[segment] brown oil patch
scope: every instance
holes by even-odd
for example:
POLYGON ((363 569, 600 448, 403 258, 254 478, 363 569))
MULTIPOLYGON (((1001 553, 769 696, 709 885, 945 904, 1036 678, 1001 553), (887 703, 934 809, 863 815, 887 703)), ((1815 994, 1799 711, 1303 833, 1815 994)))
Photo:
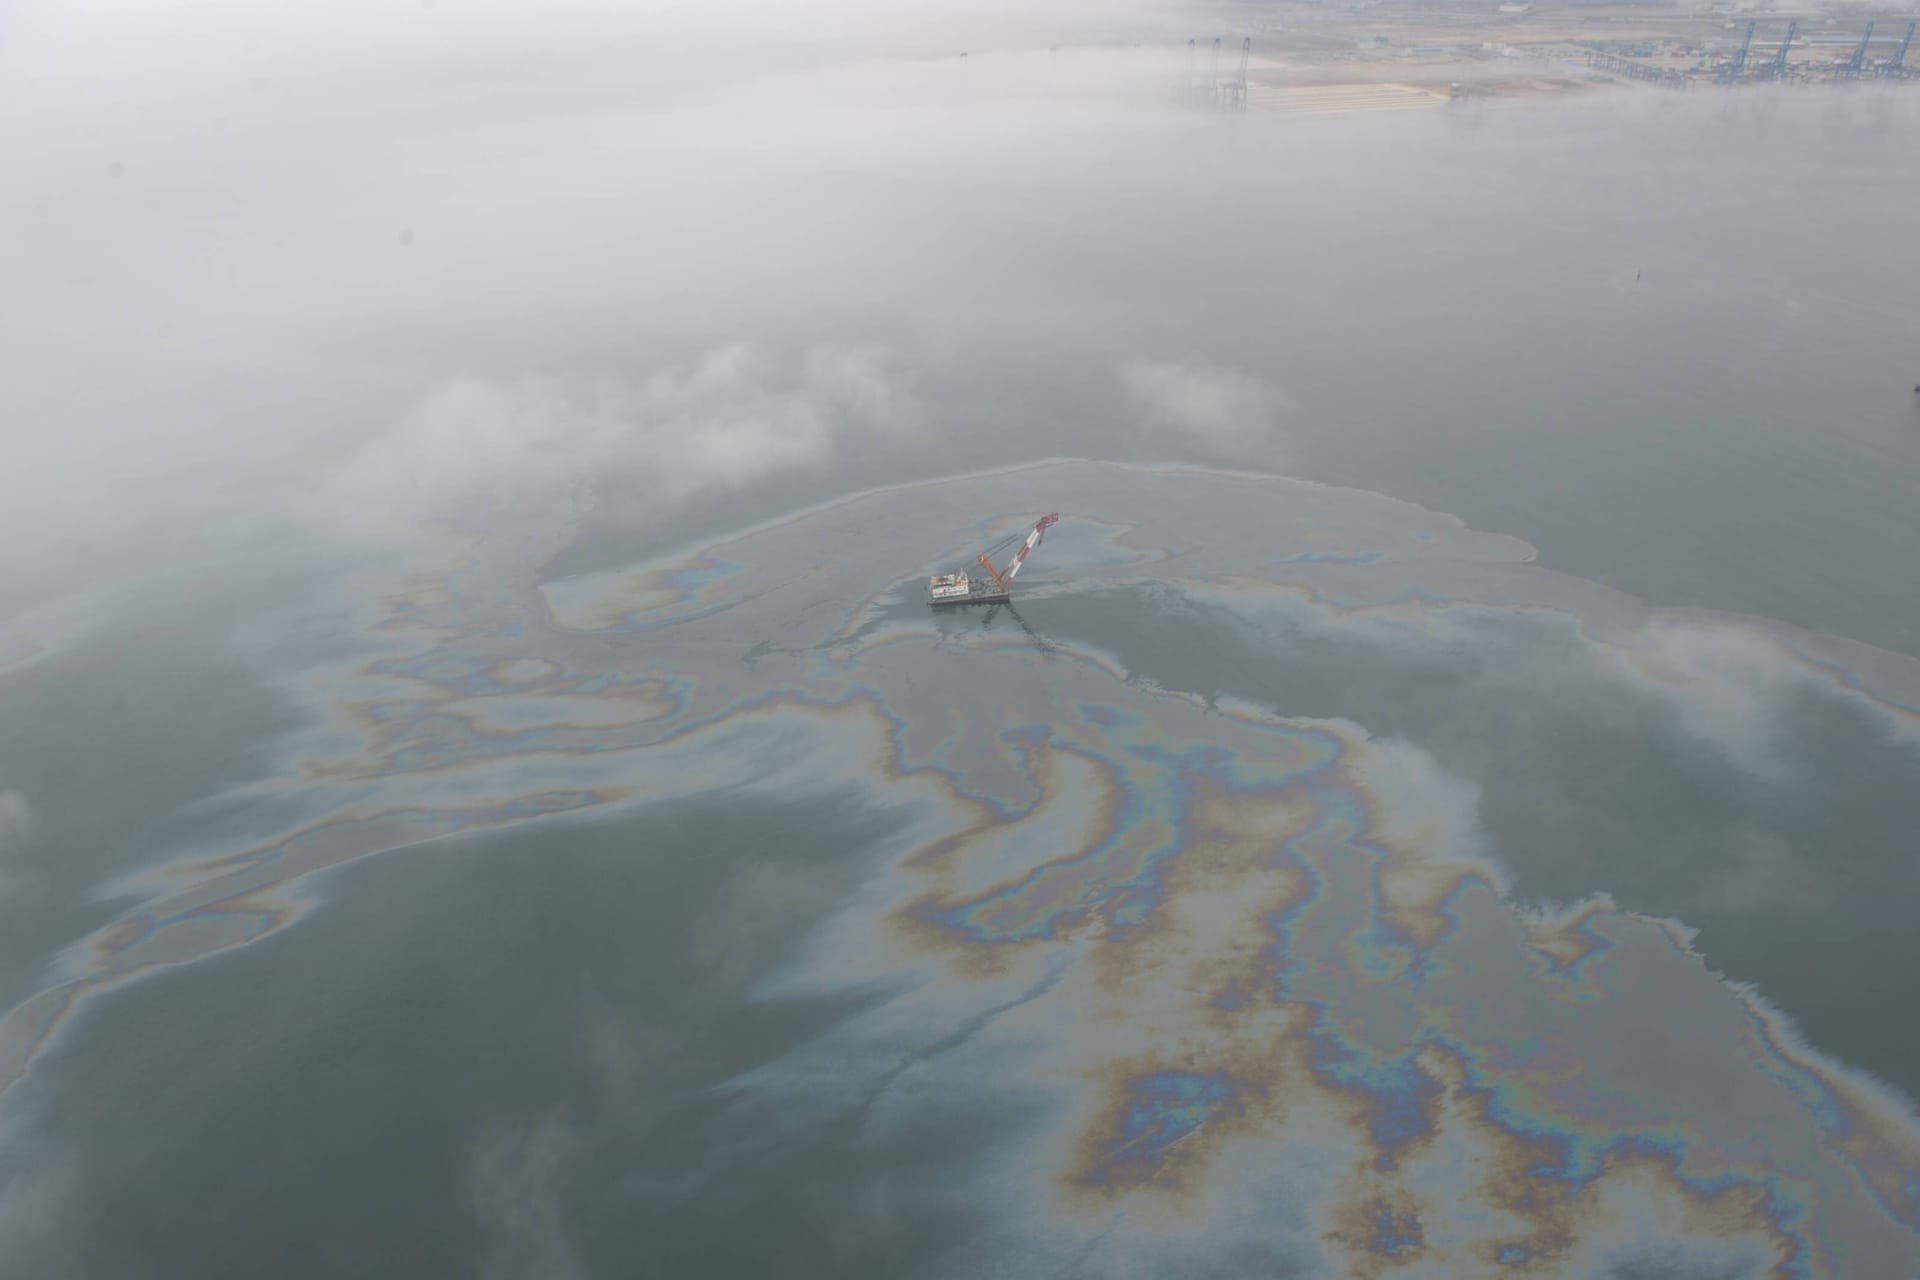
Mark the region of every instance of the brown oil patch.
POLYGON ((1045 937, 1013 942, 984 942, 971 936, 946 916, 951 904, 937 896, 921 897, 894 910, 888 919, 893 932, 914 951, 944 954, 951 975, 973 980, 988 980, 1004 976, 1016 960, 1036 948, 1056 945, 1045 937))
POLYGON ((1070 1166, 1058 1177, 1060 1185, 1074 1201, 1104 1203, 1150 1194, 1165 1209, 1179 1210, 1205 1207, 1205 1175, 1229 1141, 1277 1133, 1286 1116, 1288 1070, 1284 1028, 1279 1034, 1236 1046, 1215 1046, 1115 1062, 1097 1069, 1091 1080, 1098 1101, 1074 1141, 1070 1166), (1193 1097, 1167 1096, 1189 1082, 1197 1082, 1193 1097))
POLYGON ((1527 1261, 1518 1274, 1554 1274, 1576 1242, 1581 1216, 1580 1192, 1566 1183, 1541 1175, 1538 1170, 1551 1167, 1564 1155, 1559 1144, 1548 1138, 1519 1137, 1488 1122, 1477 1130, 1492 1149, 1486 1172, 1476 1188, 1477 1198, 1526 1222, 1529 1228, 1489 1245, 1489 1260, 1497 1261, 1500 1248, 1524 1250, 1527 1261))
MULTIPOLYGON (((950 802, 966 815, 959 827, 904 854, 897 866, 933 882, 932 887, 890 914, 892 928, 915 950, 945 953, 958 975, 981 980, 1004 975, 1013 960, 1037 947, 1056 945, 1060 935, 1085 927, 1092 919, 1097 900, 1058 913, 1054 927, 1042 935, 1019 939, 983 937, 954 915, 998 895, 1009 894, 1048 870, 1070 866, 1119 833, 1115 816, 1121 789, 1109 765, 1076 752, 1076 757, 1095 766, 1094 779, 1102 794, 1093 807, 1098 816, 1073 847, 1009 873, 1000 880, 963 890, 955 884, 971 851, 989 840, 1004 840, 1024 822, 1045 818, 1051 805, 1065 802, 1056 756, 1062 749, 1042 744, 1028 749, 1027 764, 1038 798, 1028 810, 1013 819, 1005 818, 986 801, 953 794, 950 779, 941 777, 950 802)), ((939 772, 930 768, 912 772, 939 772)))
POLYGON ((1731 1177, 1715 1190, 1707 1191, 1679 1176, 1676 1156, 1656 1151, 1624 1149, 1604 1153, 1595 1172, 1574 1179, 1557 1175, 1570 1156, 1565 1140, 1515 1133, 1493 1118, 1493 1092, 1464 1084, 1464 1065, 1454 1050, 1431 1047, 1422 1054, 1423 1065, 1447 1084, 1439 1123, 1471 1133, 1482 1175, 1467 1197, 1516 1221, 1516 1228, 1472 1243, 1476 1263, 1503 1276, 1560 1276, 1587 1252, 1612 1239, 1628 1244, 1638 1238, 1644 1216, 1651 1214, 1666 1237, 1714 1241, 1763 1238, 1777 1263, 1767 1274, 1786 1279, 1796 1243, 1767 1215, 1768 1189, 1757 1181, 1731 1177))
POLYGON ((1157 864, 1153 907, 1140 922, 1102 927, 1083 961, 1091 983, 1081 1002, 1092 1038, 1153 1045, 1147 1052, 1119 1053, 1086 1076, 1094 1094, 1059 1180, 1075 1201, 1150 1196, 1159 1210, 1177 1214, 1204 1207, 1206 1174, 1228 1142, 1279 1132, 1292 1099, 1313 1088, 1305 1037, 1313 1010, 1273 1000, 1270 915, 1297 907, 1310 891, 1310 879, 1280 852, 1288 837, 1311 826, 1317 815, 1296 793, 1280 789, 1248 795, 1199 779, 1189 801, 1183 847, 1157 864), (1177 1133, 1156 1127, 1150 1113, 1185 1081, 1196 1092, 1177 1133))
MULTIPOLYGON (((918 899, 906 909, 911 922, 945 934, 955 943, 971 947, 1000 947, 1053 940, 1078 933, 1103 919, 1101 912, 1111 898, 1124 893, 1125 876, 1116 881, 1085 859, 1109 839, 1103 833, 1079 849, 1071 850, 985 892, 958 897, 936 892, 918 899)), ((1163 845, 1173 833, 1164 824, 1149 820, 1120 831, 1118 843, 1101 854, 1102 859, 1129 865, 1144 862, 1151 851, 1163 845)))
POLYGON ((1468 865, 1425 860, 1397 853, 1394 861, 1383 867, 1378 874, 1381 917, 1423 949, 1436 945, 1452 925, 1443 906, 1469 878, 1486 881, 1485 873, 1468 865))
POLYGON ((456 603, 457 597, 447 584, 447 574, 436 572, 418 572, 404 576, 398 588, 381 596, 380 601, 390 615, 375 626, 374 630, 399 630, 423 624, 429 614, 448 608, 456 603))
MULTIPOLYGON (((1028 778, 1038 797, 1029 808, 1014 818, 1002 818, 985 801, 965 800, 982 815, 981 821, 910 852, 898 864, 905 869, 937 874, 943 871, 947 863, 962 861, 969 845, 991 831, 1000 831, 1046 815, 1053 806, 1067 802, 1058 756, 1068 750, 1046 743, 1028 745, 1025 756, 1028 778)), ((1111 765, 1078 751, 1070 753, 1091 768, 1091 782, 1101 794, 1094 806, 1103 816, 1080 849, 1085 852, 1111 836, 1115 828, 1114 815, 1123 791, 1111 765)), ((982 897, 1017 883, 1016 877, 1009 877, 992 886, 971 892, 973 897, 982 897)), ((1064 861, 1078 854, 1067 854, 1048 861, 1064 861)), ((1037 863, 1022 876, 1044 864, 1037 863)))
POLYGON ((1580 904, 1570 911, 1558 915, 1529 922, 1528 942, 1536 950, 1547 956, 1560 968, 1573 968, 1607 946, 1607 942, 1589 931, 1587 926, 1596 917, 1619 910, 1611 900, 1602 896, 1580 904))
POLYGON ((121 919, 106 926, 93 938, 91 945, 95 953, 104 957, 120 953, 138 942, 150 926, 150 919, 145 914, 121 919))
MULTIPOLYGON (((364 741, 363 753, 353 760, 305 761, 301 773, 312 779, 360 779, 404 773, 433 774, 473 763, 456 745, 462 739, 478 743, 505 742, 532 733, 613 734, 642 725, 666 721, 682 710, 668 683, 653 678, 624 681, 612 689, 582 695, 573 686, 592 678, 592 673, 565 670, 552 663, 541 663, 547 670, 535 676, 523 674, 538 659, 499 656, 488 669, 497 679, 502 668, 522 664, 523 678, 506 692, 461 695, 427 678, 391 672, 377 673, 379 679, 406 682, 419 691, 411 696, 344 701, 336 704, 336 714, 349 723, 364 741), (499 729, 486 723, 491 700, 574 699, 600 707, 624 708, 616 715, 577 720, 555 718, 499 729), (404 751, 431 749, 437 742, 449 744, 445 760, 399 768, 393 758, 404 751), (378 711, 388 707, 411 707, 415 715, 384 719, 378 711), (421 719, 445 720, 445 726, 421 725, 421 719)), ((593 744, 528 746, 518 755, 563 754, 642 745, 615 742, 603 748, 593 744)))
POLYGON ((1323 1233, 1322 1239, 1341 1248, 1346 1258, 1344 1274, 1352 1280, 1377 1280, 1394 1270, 1420 1260, 1426 1250, 1426 1233, 1422 1220, 1423 1204, 1404 1189, 1385 1188, 1370 1196, 1339 1207, 1334 1216, 1334 1225, 1323 1233))
POLYGON ((1204 781, 1196 783, 1189 804, 1186 842, 1178 852, 1158 863, 1154 906, 1144 919, 1119 931, 1120 942, 1098 948, 1090 958, 1100 984, 1110 992, 1131 989, 1151 973, 1159 985, 1173 984, 1189 993, 1193 1004, 1225 1016, 1250 1002, 1266 1002, 1273 981, 1268 955, 1274 941, 1266 917, 1301 905, 1311 889, 1307 875, 1282 860, 1280 849, 1288 837, 1310 827, 1316 817, 1306 803, 1280 793, 1247 796, 1204 781), (1217 995, 1232 990, 1233 999, 1216 1001, 1217 995))

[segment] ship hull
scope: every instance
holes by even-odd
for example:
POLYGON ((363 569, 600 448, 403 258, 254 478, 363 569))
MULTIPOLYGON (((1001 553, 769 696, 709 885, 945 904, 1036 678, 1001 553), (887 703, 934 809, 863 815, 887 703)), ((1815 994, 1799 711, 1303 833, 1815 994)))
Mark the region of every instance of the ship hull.
POLYGON ((932 576, 927 585, 927 603, 936 608, 967 605, 1005 603, 1009 598, 1009 593, 1003 585, 956 572, 932 576))
POLYGON ((983 592, 960 596, 941 598, 928 597, 928 602, 931 607, 938 608, 960 607, 974 605, 1006 603, 1011 599, 1007 592, 983 592))

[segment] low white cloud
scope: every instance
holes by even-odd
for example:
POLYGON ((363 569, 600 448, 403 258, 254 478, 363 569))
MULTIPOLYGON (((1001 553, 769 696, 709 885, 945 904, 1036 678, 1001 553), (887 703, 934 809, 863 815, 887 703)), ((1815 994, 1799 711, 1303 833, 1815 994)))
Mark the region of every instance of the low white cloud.
POLYGON ((25 840, 32 827, 32 816, 26 797, 17 790, 0 789, 0 859, 3 859, 25 840))
POLYGON ((1789 745, 1782 740, 1786 725, 1781 714, 1790 693, 1815 685, 1807 668, 1759 626, 1654 617, 1600 648, 1605 660, 1637 686, 1663 695, 1695 736, 1716 744, 1744 766, 1767 774, 1785 769, 1789 745))
POLYGON ((1218 365, 1196 355, 1170 362, 1131 361, 1122 365, 1119 372, 1136 412, 1147 424, 1180 432, 1219 448, 1235 448, 1271 441, 1280 420, 1292 412, 1293 402, 1283 391, 1263 379, 1218 365))
POLYGON ((1368 834, 1391 847, 1433 862, 1467 864, 1481 870, 1492 884, 1503 891, 1509 886, 1508 872, 1493 857, 1480 821, 1481 788, 1476 783, 1448 772, 1432 753, 1406 739, 1392 736, 1372 739, 1350 757, 1348 768, 1354 780, 1380 801, 1368 834))
MULTIPOLYGON (((1801 745, 1793 735, 1793 699, 1810 694, 1838 700, 1869 718, 1890 740, 1909 747, 1920 744, 1920 717, 1802 655, 1788 631, 1762 619, 1738 619, 1659 610, 1616 617, 1593 611, 1570 612, 1560 606, 1427 601, 1344 608, 1317 598, 1305 587, 1254 594, 1197 587, 1186 592, 1192 599, 1242 618, 1267 633, 1291 629, 1336 640, 1386 647, 1413 657, 1479 657, 1481 679, 1496 685, 1528 682, 1539 687, 1544 698, 1615 689, 1655 701, 1688 736, 1715 750, 1731 764, 1772 781, 1789 777, 1798 766, 1801 745)), ((1900 682, 1911 682, 1913 668, 1899 659, 1900 682)))
POLYGON ((0 788, 0 917, 17 915, 33 909, 42 881, 30 868, 21 868, 17 855, 33 831, 33 815, 25 797, 19 790, 0 788))
POLYGON ((739 489, 779 473, 826 463, 851 441, 871 442, 916 433, 921 417, 910 379, 882 347, 816 347, 788 359, 746 345, 711 349, 690 363, 661 369, 639 381, 536 379, 509 382, 464 378, 429 391, 391 430, 362 447, 339 468, 321 498, 329 514, 362 531, 397 534, 426 521, 493 520, 510 513, 576 512, 605 502, 653 515, 699 496, 739 489))
POLYGON ((10 1172, 0 1170, 0 1256, 6 1259, 8 1275, 35 1276, 83 1276, 78 1238, 74 1233, 74 1199, 79 1186, 78 1170, 72 1157, 40 1151, 35 1159, 10 1172))
POLYGON ((479 1274, 487 1280, 568 1280, 588 1274, 566 1221, 567 1185, 578 1155, 578 1139, 559 1114, 546 1114, 488 1127, 472 1146, 463 1180, 467 1203, 484 1241, 479 1274))

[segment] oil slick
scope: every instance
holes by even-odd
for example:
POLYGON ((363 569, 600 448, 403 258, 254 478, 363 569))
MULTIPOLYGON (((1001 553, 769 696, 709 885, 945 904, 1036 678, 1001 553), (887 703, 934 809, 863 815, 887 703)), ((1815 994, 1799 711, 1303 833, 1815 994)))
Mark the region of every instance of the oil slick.
POLYGON ((788 795, 853 784, 915 817, 900 847, 767 991, 867 987, 891 994, 810 1045, 727 1086, 795 1109, 852 1107, 885 1124, 884 1097, 911 1075, 953 1107, 1022 1117, 960 1176, 994 1209, 952 1272, 1162 1274, 1202 1255, 1230 1267, 1323 1276, 1568 1275, 1659 1265, 1683 1273, 1800 1277, 1900 1274, 1920 1257, 1920 1123, 1907 1100, 1810 1048, 1762 998, 1710 972, 1681 924, 1630 914, 1602 897, 1558 909, 1518 903, 1475 818, 1476 792, 1426 751, 1353 722, 1152 687, 1098 648, 929 617, 913 607, 923 575, 1046 508, 1065 513, 1025 598, 1140 587, 1326 634, 1464 644, 1480 616, 1526 619, 1579 636, 1624 680, 1668 695, 1702 741, 1747 732, 1741 689, 1802 686, 1867 709, 1895 744, 1919 743, 1920 663, 1751 620, 1664 613, 1533 565, 1527 546, 1382 497, 1243 474, 1061 463, 865 494, 664 563, 534 586, 530 564, 419 581, 390 598, 381 654, 310 675, 315 729, 273 785, 235 798, 237 810, 278 816, 122 885, 139 903, 67 956, 45 990, 0 1019, 0 1084, 12 1085, 86 997, 162 969, 248 945, 318 905, 317 874, 345 862, 477 827, 555 822, 730 786, 788 795))

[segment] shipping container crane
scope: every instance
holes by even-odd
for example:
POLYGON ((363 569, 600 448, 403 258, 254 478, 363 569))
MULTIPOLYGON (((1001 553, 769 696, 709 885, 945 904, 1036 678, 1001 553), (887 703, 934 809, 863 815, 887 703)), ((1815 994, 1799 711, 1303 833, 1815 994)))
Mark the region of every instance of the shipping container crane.
POLYGON ((1245 110, 1247 103, 1247 78, 1251 41, 1250 36, 1245 36, 1242 41, 1237 72, 1234 80, 1228 83, 1223 90, 1223 103, 1230 110, 1245 110))
POLYGON ((1722 73, 1722 78, 1730 81, 1739 79, 1743 73, 1757 22, 1749 21, 1741 46, 1722 73))
POLYGON ((1030 553, 1043 539, 1045 530, 1058 521, 1057 512, 1042 517, 1026 535, 1003 570, 995 569, 988 553, 1013 542, 1018 536, 1006 539, 978 555, 977 559, 988 577, 972 578, 965 571, 933 575, 928 582, 927 597, 932 606, 1003 603, 1009 600, 1012 583, 1030 553))
POLYGON ((1790 21, 1785 36, 1774 57, 1768 65, 1768 76, 1777 79, 1786 77, 1788 54, 1797 30, 1797 21, 1790 21))
POLYGON ((1881 74, 1896 78, 1904 76, 1904 62, 1914 37, 1917 23, 1911 21, 1906 30, 1904 38, 1895 54, 1882 70, 1881 74))
POLYGON ((1843 68, 1844 73, 1849 77, 1857 77, 1862 71, 1867 50, 1872 38, 1875 24, 1869 21, 1859 44, 1843 68))

